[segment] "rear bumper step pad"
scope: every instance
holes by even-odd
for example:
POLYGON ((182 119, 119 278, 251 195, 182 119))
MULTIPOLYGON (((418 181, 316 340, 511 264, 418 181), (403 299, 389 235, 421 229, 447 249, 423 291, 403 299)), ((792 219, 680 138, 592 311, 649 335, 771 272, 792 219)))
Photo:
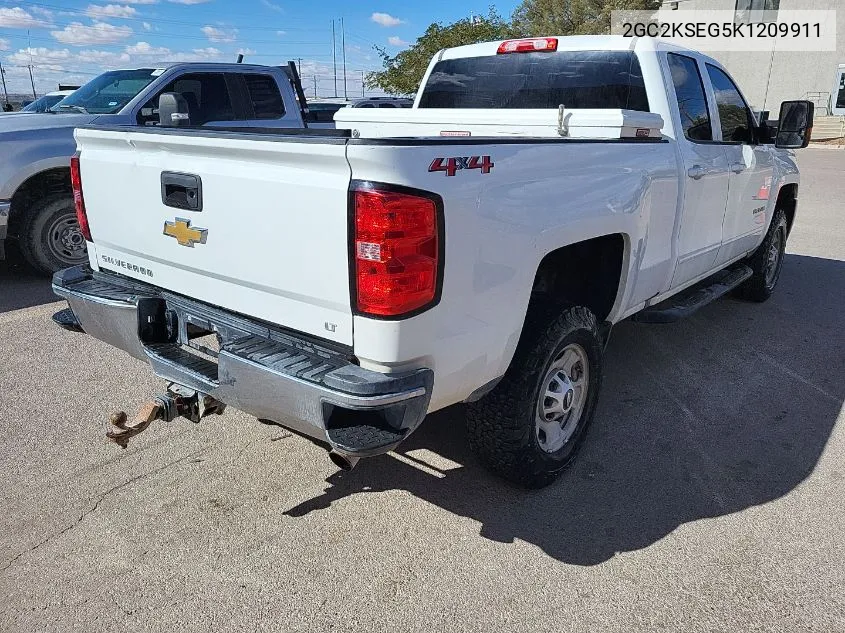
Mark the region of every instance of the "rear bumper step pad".
POLYGON ((427 368, 401 374, 384 374, 367 370, 354 363, 350 349, 300 336, 194 300, 115 274, 95 273, 82 266, 57 272, 52 282, 55 293, 67 299, 72 313, 63 315, 62 321, 76 324, 89 334, 150 363, 155 373, 164 379, 194 389, 259 418, 268 419, 331 445, 333 449, 350 456, 365 457, 390 451, 421 423, 426 414, 433 383, 433 372, 427 368), (214 332, 220 344, 216 357, 191 346, 190 332, 214 332))

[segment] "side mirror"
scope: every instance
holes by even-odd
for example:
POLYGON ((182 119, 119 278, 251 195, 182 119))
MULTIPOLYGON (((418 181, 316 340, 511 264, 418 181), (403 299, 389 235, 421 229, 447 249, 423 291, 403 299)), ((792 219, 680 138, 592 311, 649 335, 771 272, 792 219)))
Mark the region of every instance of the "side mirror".
POLYGON ((159 125, 163 127, 182 127, 191 125, 189 109, 186 99, 181 94, 173 92, 169 92, 160 94, 158 112, 159 120, 159 125))
POLYGON ((806 148, 810 140, 813 122, 814 110, 814 104, 809 101, 798 100, 800 101, 786 101, 781 104, 775 146, 779 148, 792 149, 806 148))

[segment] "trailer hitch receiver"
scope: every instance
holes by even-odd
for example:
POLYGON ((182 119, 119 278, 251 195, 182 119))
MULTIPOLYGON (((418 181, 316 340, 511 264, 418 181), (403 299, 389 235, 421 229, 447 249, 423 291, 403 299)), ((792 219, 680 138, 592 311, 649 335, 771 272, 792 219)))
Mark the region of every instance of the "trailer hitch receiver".
POLYGON ((122 410, 111 414, 109 421, 110 428, 106 432, 106 438, 124 449, 128 446, 129 440, 147 429, 153 421, 158 420, 169 422, 178 417, 184 417, 197 424, 206 415, 223 413, 225 405, 212 397, 176 384, 170 384, 166 393, 144 404, 132 422, 128 422, 127 414, 122 410))

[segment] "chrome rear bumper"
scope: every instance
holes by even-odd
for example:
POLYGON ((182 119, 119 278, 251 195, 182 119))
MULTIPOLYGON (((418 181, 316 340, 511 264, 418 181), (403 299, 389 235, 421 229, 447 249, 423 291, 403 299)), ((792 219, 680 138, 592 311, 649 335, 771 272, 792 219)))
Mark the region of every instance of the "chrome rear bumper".
POLYGON ((368 457, 392 450, 420 424, 426 414, 434 378, 431 369, 389 375, 362 369, 352 361, 351 351, 276 329, 232 313, 114 274, 94 273, 82 266, 57 272, 53 279, 53 292, 66 299, 85 332, 149 363, 158 376, 208 395, 256 417, 268 419, 330 445, 336 452, 355 457, 368 457), (219 352, 193 348, 191 332, 213 332, 218 336, 219 352))

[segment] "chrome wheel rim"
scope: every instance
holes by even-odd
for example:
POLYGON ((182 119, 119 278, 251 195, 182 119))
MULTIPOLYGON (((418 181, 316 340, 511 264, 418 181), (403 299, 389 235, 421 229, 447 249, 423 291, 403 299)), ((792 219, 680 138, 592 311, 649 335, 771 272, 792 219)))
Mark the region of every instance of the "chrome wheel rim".
POLYGON ((556 453, 568 443, 578 426, 586 404, 590 378, 589 363, 586 352, 582 346, 573 343, 566 346, 550 365, 542 382, 537 405, 535 428, 535 436, 541 449, 548 453, 556 453))
POLYGON ((765 277, 766 286, 771 288, 776 281, 779 273, 782 261, 783 241, 783 231, 779 228, 775 233, 767 252, 766 272, 765 277))
POLYGON ((56 218, 49 227, 47 234, 47 246, 53 256, 62 262, 71 266, 83 262, 86 256, 86 243, 74 214, 65 214, 56 218))

